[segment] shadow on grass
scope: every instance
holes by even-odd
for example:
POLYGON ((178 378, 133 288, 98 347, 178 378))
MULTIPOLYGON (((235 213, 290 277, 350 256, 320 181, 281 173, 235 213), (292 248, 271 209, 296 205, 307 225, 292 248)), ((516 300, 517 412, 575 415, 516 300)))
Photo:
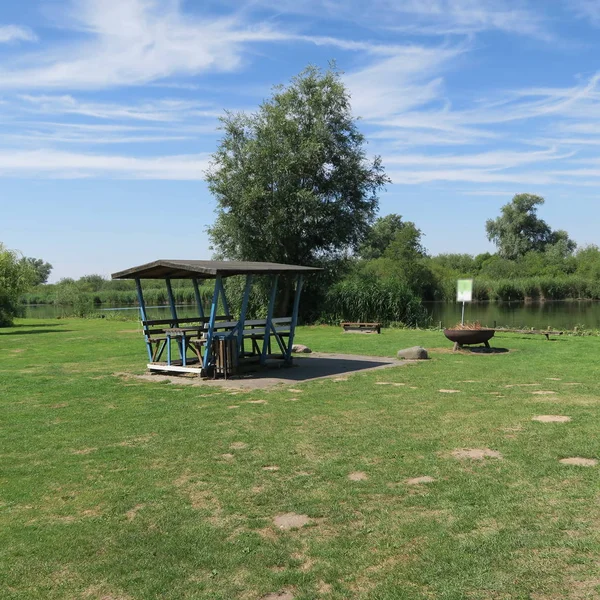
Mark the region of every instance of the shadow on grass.
POLYGON ((493 347, 489 348, 483 347, 476 347, 472 348, 463 348, 463 351, 476 354, 501 354, 508 353, 511 351, 506 348, 501 348, 493 347))
POLYGON ((41 324, 20 324, 12 325, 11 328, 34 328, 53 327, 62 326, 65 324, 63 323, 43 323, 41 324))
POLYGON ((2 332, 0 329, 0 336, 23 335, 41 334, 52 333, 64 333, 71 332, 74 330, 62 329, 64 330, 56 329, 41 329, 39 330, 12 331, 6 332, 2 332))

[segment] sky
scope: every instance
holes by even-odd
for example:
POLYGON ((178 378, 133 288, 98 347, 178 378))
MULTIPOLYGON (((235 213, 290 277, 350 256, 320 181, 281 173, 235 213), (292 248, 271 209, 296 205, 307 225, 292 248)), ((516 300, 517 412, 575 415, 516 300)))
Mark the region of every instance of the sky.
POLYGON ((271 94, 273 85, 287 82, 309 64, 325 67, 334 59, 351 94, 353 110, 367 139, 368 155, 380 155, 392 182, 380 196, 380 216, 394 212, 418 224, 430 253, 494 251, 485 234, 485 225, 515 193, 535 193, 547 199, 539 214, 554 228, 566 229, 580 245, 599 243, 600 172, 600 0, 248 0, 31 0, 0 3, 0 242, 29 256, 42 258, 54 265, 51 281, 94 273, 103 275, 160 258, 211 258, 206 228, 214 219, 215 202, 202 179, 221 134, 218 119, 226 111, 252 111, 271 94))

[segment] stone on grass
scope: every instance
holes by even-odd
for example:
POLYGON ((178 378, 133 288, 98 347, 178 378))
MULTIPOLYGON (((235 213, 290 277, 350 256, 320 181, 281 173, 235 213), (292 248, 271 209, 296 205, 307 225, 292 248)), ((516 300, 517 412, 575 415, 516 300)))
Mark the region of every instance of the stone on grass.
POLYGON ((312 353, 312 350, 308 347, 304 345, 298 344, 294 344, 292 347, 292 352, 297 353, 312 353))
POLYGON ((398 358, 412 360, 421 360, 428 359, 428 353, 424 348, 419 346, 415 346, 407 349, 399 350, 397 353, 398 358))

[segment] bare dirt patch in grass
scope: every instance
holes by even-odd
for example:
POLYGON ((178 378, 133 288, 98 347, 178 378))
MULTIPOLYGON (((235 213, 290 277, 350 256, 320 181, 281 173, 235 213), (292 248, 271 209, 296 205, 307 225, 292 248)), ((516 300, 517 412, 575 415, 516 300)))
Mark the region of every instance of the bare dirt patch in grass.
POLYGON ((487 458, 492 458, 502 460, 503 458, 500 452, 486 448, 473 448, 471 449, 459 449, 452 451, 451 455, 458 459, 462 459, 483 460, 487 458))
POLYGON ((503 386, 507 389, 517 387, 534 387, 542 385, 539 383, 519 383, 517 384, 510 384, 503 386))
POLYGON ((329 584, 320 580, 317 587, 317 590, 320 595, 326 595, 332 592, 332 588, 331 584, 329 584))
POLYGON ((536 395, 544 396, 555 395, 556 393, 555 391, 545 390, 535 390, 537 391, 532 391, 531 394, 536 395))
POLYGON ((241 407, 238 405, 231 405, 226 408, 230 409, 234 409, 239 408, 241 407))
POLYGON ((571 417, 560 415, 539 415, 533 417, 531 420, 546 423, 562 423, 571 421, 571 417))
POLYGON ((254 404, 267 404, 267 401, 263 399, 258 399, 260 400, 251 400, 247 401, 247 403, 254 404))
POLYGON ((348 475, 348 479, 352 481, 364 481, 368 479, 368 475, 364 472, 358 471, 357 472, 353 472, 348 475))
POLYGON ((51 405, 50 404, 50 408, 54 409, 67 407, 68 405, 68 403, 64 402, 63 403, 59 403, 51 405))
POLYGON ((599 463, 596 459, 592 459, 580 457, 568 457, 570 458, 565 458, 558 460, 562 464, 576 466, 580 466, 591 467, 595 466, 599 463))
POLYGON ((126 512, 126 517, 129 522, 133 521, 135 518, 137 514, 145 505, 146 504, 137 504, 137 505, 133 507, 133 508, 126 512))
POLYGON ((262 470, 265 471, 274 472, 279 471, 280 467, 276 465, 270 465, 262 467, 262 470))
POLYGON ((88 448, 84 448, 77 450, 73 450, 72 453, 75 454, 80 455, 84 455, 89 454, 98 450, 98 448, 96 447, 86 447, 88 448))
POLYGON ((435 478, 434 478, 430 476, 419 476, 421 477, 410 478, 404 481, 408 485, 417 485, 435 482, 435 478))
POLYGON ((452 394, 456 393, 460 393, 460 390, 446 389, 439 389, 441 390, 437 390, 441 393, 452 394))
POLYGON ((274 541, 278 540, 276 532, 270 527, 266 527, 261 529, 256 530, 256 534, 257 533, 265 540, 274 541))
POLYGON ((234 459, 234 455, 231 453, 225 453, 221 455, 221 459, 222 458, 226 460, 232 460, 234 459))
POLYGON ((130 438, 116 444, 118 446, 130 447, 131 446, 137 446, 141 444, 148 443, 151 439, 157 435, 157 434, 153 432, 148 434, 147 434, 130 438))
POLYGON ((25 352, 25 350, 20 348, 16 348, 18 349, 11 349, 9 352, 12 354, 19 354, 25 352))
POLYGON ((230 449, 235 450, 242 450, 248 448, 248 444, 244 443, 246 442, 235 442, 230 445, 230 449))
POLYGON ((288 590, 282 590, 277 592, 271 593, 261 597, 260 600, 294 600, 294 596, 292 592, 288 590))
POLYGON ((287 391, 291 393, 302 393, 303 391, 304 390, 293 388, 288 388, 288 390, 287 391))
POLYGON ((121 593, 107 592, 106 587, 99 585, 93 585, 85 590, 82 594, 82 597, 86 599, 97 600, 129 600, 132 598, 129 596, 121 593))
POLYGON ((311 519, 306 515, 302 515, 294 513, 287 513, 276 516, 273 520, 274 525, 279 529, 283 530, 287 530, 301 528, 310 523, 311 519))

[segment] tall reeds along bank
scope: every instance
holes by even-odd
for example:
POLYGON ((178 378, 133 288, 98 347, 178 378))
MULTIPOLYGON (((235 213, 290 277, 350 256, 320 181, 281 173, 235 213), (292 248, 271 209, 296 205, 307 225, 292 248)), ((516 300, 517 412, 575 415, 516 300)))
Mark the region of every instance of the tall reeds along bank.
POLYGON ((394 279, 384 279, 372 277, 355 277, 338 282, 331 287, 326 296, 324 309, 322 315, 323 320, 333 323, 337 323, 341 321, 360 322, 380 322, 385 325, 392 323, 400 323, 409 327, 428 326, 430 318, 419 300, 405 283, 394 279))

